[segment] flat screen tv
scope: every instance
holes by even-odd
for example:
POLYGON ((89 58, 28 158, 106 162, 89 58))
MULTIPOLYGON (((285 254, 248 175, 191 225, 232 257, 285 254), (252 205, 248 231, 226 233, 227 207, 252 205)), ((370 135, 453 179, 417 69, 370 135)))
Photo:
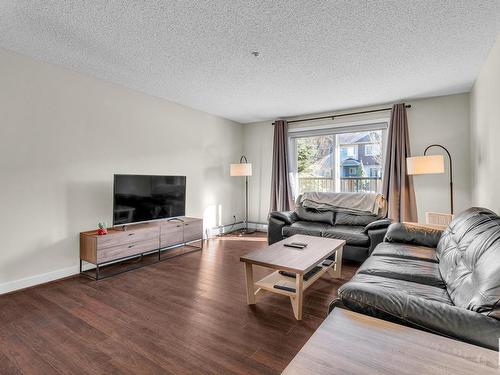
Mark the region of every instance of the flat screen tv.
POLYGON ((114 175, 113 225, 123 225, 133 223, 176 217, 185 215, 186 176, 162 176, 140 175, 114 175))

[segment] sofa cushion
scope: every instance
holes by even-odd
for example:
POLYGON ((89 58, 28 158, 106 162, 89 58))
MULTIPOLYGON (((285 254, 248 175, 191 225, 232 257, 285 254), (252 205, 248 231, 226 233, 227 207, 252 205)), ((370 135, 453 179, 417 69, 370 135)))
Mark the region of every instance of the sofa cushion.
POLYGON ((376 301, 372 299, 376 294, 383 294, 385 295, 394 294, 395 299, 394 303, 400 305, 405 303, 406 297, 411 295, 451 305, 453 304, 445 288, 433 286, 402 280, 373 275, 363 274, 357 273, 350 281, 339 288, 339 296, 343 299, 350 299, 358 301, 364 301, 369 305, 376 301))
POLYGON ((426 227, 418 224, 404 223, 392 223, 388 229, 384 241, 386 242, 403 243, 421 246, 425 246, 435 248, 439 242, 443 232, 442 230, 426 227))
POLYGON ((409 259, 420 260, 432 262, 436 263, 438 262, 435 249, 429 247, 412 245, 406 244, 383 242, 376 247, 372 253, 372 255, 377 256, 385 256, 409 259))
POLYGON ((384 277, 412 282, 419 283, 431 286, 442 287, 446 287, 440 275, 438 263, 435 263, 424 260, 407 259, 390 256, 371 256, 362 264, 357 273, 384 277))
POLYGON ((284 226, 282 229, 282 235, 285 237, 289 237, 296 234, 308 235, 321 237, 324 230, 333 227, 328 224, 322 223, 303 221, 295 221, 292 225, 288 226, 284 226))
POLYGON ((480 208, 472 208, 457 216, 445 231, 437 249, 441 273, 447 285, 448 292, 455 305, 499 319, 500 317, 500 218, 491 211, 480 208))
POLYGON ((354 246, 360 246, 365 247, 369 246, 370 239, 369 239, 368 235, 364 233, 364 226, 358 226, 335 225, 337 226, 330 227, 326 229, 321 233, 323 237, 345 240, 347 244, 354 246))
POLYGON ((344 225, 365 226, 379 219, 379 217, 374 215, 356 215, 344 212, 337 212, 335 218, 335 225, 344 225))
POLYGON ((334 211, 321 211, 314 209, 306 208, 301 205, 298 205, 295 210, 296 215, 298 216, 299 220, 305 221, 316 222, 324 223, 332 225, 334 224, 334 211))

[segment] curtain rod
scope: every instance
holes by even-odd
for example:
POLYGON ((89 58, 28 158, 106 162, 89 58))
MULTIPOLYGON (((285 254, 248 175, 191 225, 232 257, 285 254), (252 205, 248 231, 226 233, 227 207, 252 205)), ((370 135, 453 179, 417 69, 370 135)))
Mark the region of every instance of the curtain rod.
MULTIPOLYGON (((389 108, 385 108, 372 110, 363 111, 347 113, 335 115, 326 116, 310 118, 309 118, 287 121, 289 124, 292 123, 302 122, 315 120, 328 119, 334 120, 335 118, 347 116, 357 115, 362 114, 373 113, 377 112, 388 111, 392 109, 390 106, 389 108)), ((411 108, 411 105, 405 105, 406 108, 411 108)), ((271 125, 275 125, 274 121, 271 125)))

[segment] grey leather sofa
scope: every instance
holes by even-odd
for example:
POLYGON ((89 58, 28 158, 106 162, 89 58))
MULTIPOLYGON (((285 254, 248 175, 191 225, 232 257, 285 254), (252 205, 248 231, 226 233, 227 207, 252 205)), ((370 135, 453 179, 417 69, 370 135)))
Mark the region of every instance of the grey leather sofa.
POLYGON ((365 215, 355 215, 343 212, 325 211, 319 211, 302 207, 298 196, 296 208, 294 211, 271 212, 269 217, 268 230, 268 240, 269 244, 277 242, 292 235, 299 234, 331 238, 342 239, 346 241, 343 251, 343 259, 359 262, 364 261, 378 244, 382 242, 388 227, 392 222, 385 218, 386 214, 386 207, 379 216, 365 215))
POLYGON ((491 211, 483 208, 471 208, 458 215, 444 232, 397 223, 390 226, 383 242, 376 247, 371 255, 361 266, 354 277, 339 289, 339 296, 330 306, 330 311, 336 306, 450 337, 498 351, 500 332, 500 217, 491 211))

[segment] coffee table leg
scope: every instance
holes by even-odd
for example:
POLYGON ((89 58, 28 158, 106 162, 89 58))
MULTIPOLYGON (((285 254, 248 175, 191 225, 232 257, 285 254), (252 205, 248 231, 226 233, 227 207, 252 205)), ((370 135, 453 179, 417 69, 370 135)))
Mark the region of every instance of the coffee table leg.
POLYGON ((295 296, 291 298, 290 296, 293 309, 294 315, 297 320, 302 320, 303 300, 303 275, 296 274, 296 289, 295 296))
POLYGON ((328 269, 328 272, 332 278, 341 278, 342 260, 343 246, 336 251, 335 263, 334 268, 335 266, 335 270, 331 269, 333 268, 328 269))
POLYGON ((246 279, 247 299, 247 304, 251 305, 256 303, 255 302, 255 291, 253 277, 253 268, 251 263, 245 263, 245 275, 246 279))

